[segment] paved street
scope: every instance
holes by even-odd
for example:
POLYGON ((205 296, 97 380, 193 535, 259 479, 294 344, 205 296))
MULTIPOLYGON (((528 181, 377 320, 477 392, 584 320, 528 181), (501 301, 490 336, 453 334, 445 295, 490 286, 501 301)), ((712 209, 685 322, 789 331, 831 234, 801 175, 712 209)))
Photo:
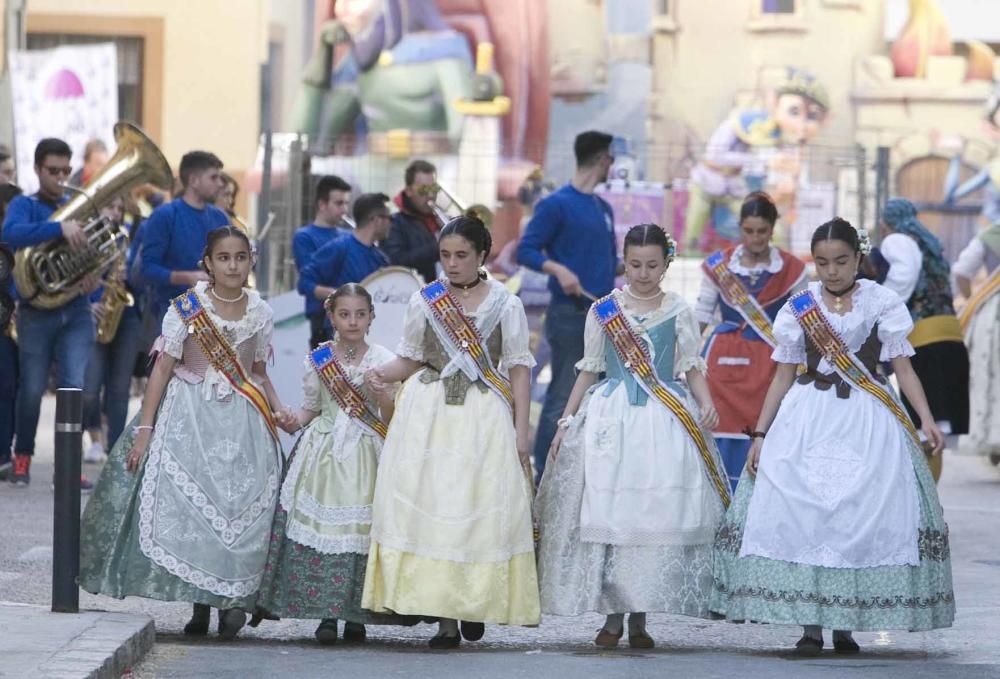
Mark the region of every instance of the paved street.
MULTIPOLYGON (((484 640, 447 654, 429 652, 424 644, 433 633, 433 627, 370 629, 368 645, 319 648, 311 641, 315 621, 264 622, 259 629, 247 629, 236 642, 188 641, 180 633, 189 612, 188 606, 135 599, 121 601, 81 594, 82 608, 146 613, 156 620, 157 643, 152 653, 133 672, 134 678, 211 676, 215 679, 285 675, 299 677, 329 676, 333 670, 342 676, 539 677, 675 676, 680 677, 1000 677, 1000 529, 1000 473, 980 459, 952 456, 947 457, 940 490, 951 532, 958 615, 954 629, 925 633, 857 634, 865 653, 854 659, 842 659, 828 652, 815 661, 793 661, 782 655, 800 636, 797 628, 762 625, 737 625, 667 616, 650 616, 650 631, 659 646, 652 652, 598 652, 591 642, 601 620, 597 615, 571 619, 547 618, 539 629, 488 627, 484 640)), ((38 458, 32 469, 33 483, 27 491, 0 484, 0 512, 6 521, 0 542, 0 600, 47 605, 50 597, 52 496, 50 488, 54 399, 46 399, 38 458)), ((96 476, 96 468, 87 465, 87 471, 96 476)))

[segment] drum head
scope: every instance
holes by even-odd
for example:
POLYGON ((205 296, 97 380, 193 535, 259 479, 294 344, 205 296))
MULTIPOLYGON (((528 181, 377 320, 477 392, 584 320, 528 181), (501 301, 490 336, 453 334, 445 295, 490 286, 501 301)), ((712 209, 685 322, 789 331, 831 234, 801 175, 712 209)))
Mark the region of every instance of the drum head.
POLYGON ((368 335, 368 341, 376 343, 394 351, 402 336, 403 323, 408 302, 413 293, 419 291, 424 285, 423 279, 412 270, 401 266, 391 266, 378 270, 367 277, 359 284, 371 294, 375 309, 375 316, 368 335))

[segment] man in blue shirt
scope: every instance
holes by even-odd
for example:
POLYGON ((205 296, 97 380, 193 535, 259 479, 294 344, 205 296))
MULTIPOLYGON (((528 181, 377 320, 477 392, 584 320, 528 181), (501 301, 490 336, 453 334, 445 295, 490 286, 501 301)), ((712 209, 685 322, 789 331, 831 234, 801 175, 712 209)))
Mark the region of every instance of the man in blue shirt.
MULTIPOLYGON (((349 283, 359 283, 367 276, 389 264, 389 258, 374 244, 387 237, 390 227, 390 213, 386 204, 390 199, 384 193, 362 194, 355 202, 352 212, 357 226, 351 235, 333 240, 320 249, 301 273, 298 285, 298 291, 308 299, 316 300, 322 310, 322 302, 340 286, 349 283)), ((326 339, 326 334, 318 339, 317 345, 326 339)))
POLYGON ((224 184, 221 174, 223 164, 214 154, 203 151, 192 151, 183 156, 178 170, 183 191, 181 196, 155 209, 143 226, 140 269, 142 278, 151 289, 148 312, 153 315, 153 323, 158 330, 170 301, 201 280, 208 281, 208 276, 198 266, 206 246, 208 231, 229 224, 229 217, 213 203, 224 184))
MULTIPOLYGON (((87 361, 95 340, 95 327, 87 295, 95 289, 99 279, 87 276, 79 287, 80 294, 58 308, 45 310, 32 307, 29 299, 20 298, 17 322, 19 345, 19 384, 15 412, 14 468, 11 480, 15 486, 26 487, 30 482, 30 465, 33 454, 42 398, 48 382, 50 366, 55 361, 58 387, 82 388, 87 361)), ((15 250, 63 238, 77 249, 87 244, 87 235, 77 220, 51 221, 50 217, 66 199, 62 185, 70 176, 71 149, 63 140, 48 138, 41 141, 35 149, 34 168, 39 180, 39 191, 31 196, 18 196, 9 203, 0 238, 15 250)), ((82 478, 81 489, 88 490, 93 487, 82 478)))
POLYGON ((585 320, 591 301, 611 292, 618 267, 612 209, 608 203, 594 194, 595 187, 605 181, 614 159, 610 152, 612 135, 589 130, 577 136, 574 145, 577 169, 570 183, 539 201, 518 247, 518 261, 523 265, 548 274, 552 300, 545 319, 544 332, 551 349, 551 380, 545 395, 534 446, 534 457, 539 479, 542 474, 550 445, 567 402, 575 379, 575 364, 583 357, 585 320))
MULTIPOLYGON (((315 216, 313 222, 297 230, 293 238, 293 254, 297 270, 300 276, 317 251, 332 240, 343 235, 349 235, 353 229, 344 223, 344 219, 347 214, 351 196, 351 186, 338 176, 328 175, 322 177, 317 184, 316 191, 315 216)), ((305 313, 310 323, 310 346, 315 347, 325 339, 326 333, 324 329, 325 319, 321 302, 310 295, 305 297, 305 313)))

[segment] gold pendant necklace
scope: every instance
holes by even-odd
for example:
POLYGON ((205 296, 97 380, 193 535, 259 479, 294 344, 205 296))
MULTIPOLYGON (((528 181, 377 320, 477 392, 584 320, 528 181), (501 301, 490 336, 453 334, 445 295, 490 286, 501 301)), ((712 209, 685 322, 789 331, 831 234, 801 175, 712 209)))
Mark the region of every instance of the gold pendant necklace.
POLYGON ((838 292, 835 292, 824 286, 824 290, 831 296, 833 297, 833 309, 838 315, 842 312, 844 308, 843 298, 854 290, 857 284, 855 281, 849 287, 838 292))

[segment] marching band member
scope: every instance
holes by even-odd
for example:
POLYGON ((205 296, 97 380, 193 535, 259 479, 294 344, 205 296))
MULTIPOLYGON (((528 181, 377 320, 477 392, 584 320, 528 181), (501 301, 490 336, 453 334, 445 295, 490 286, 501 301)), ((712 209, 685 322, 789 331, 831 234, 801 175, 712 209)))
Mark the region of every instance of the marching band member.
POLYGON ((551 447, 536 506, 541 526, 539 569, 543 612, 571 616, 594 610, 608 616, 594 643, 613 649, 624 634, 624 613, 628 612, 629 645, 634 648, 652 648, 655 642, 646 630, 646 612, 667 612, 707 618, 712 582, 712 542, 729 498, 729 485, 710 432, 718 419, 704 375, 705 363, 699 355, 699 332, 694 315, 677 293, 664 293, 659 286, 677 247, 674 241, 656 224, 635 225, 624 238, 625 288, 596 301, 586 319, 584 358, 575 364, 579 373, 551 447), (676 379, 683 372, 687 387, 676 379))
POLYGON ((371 295, 360 285, 350 283, 341 286, 324 303, 338 337, 335 342, 326 341, 310 352, 305 362, 303 406, 288 424, 291 431, 304 426, 305 432, 292 453, 271 535, 271 547, 258 605, 267 611, 285 617, 322 619, 314 634, 320 643, 333 644, 338 638, 337 619, 345 620, 344 639, 352 642, 366 638, 365 622, 380 622, 383 617, 361 610, 361 595, 365 577, 378 457, 393 410, 392 391, 374 391, 364 384, 365 371, 393 360, 392 352, 365 339, 375 313, 371 295))
MULTIPOLYGON (((55 362, 58 387, 83 388, 86 367, 95 339, 95 326, 87 296, 99 284, 99 279, 92 275, 84 278, 80 286, 83 293, 55 309, 34 308, 27 300, 20 300, 16 322, 19 345, 19 387, 17 396, 15 422, 14 467, 10 480, 15 486, 26 487, 30 484, 30 468, 43 395, 47 386, 51 364, 55 362)), ((80 222, 74 219, 52 222, 49 218, 66 200, 63 185, 71 173, 71 149, 62 139, 47 138, 40 141, 35 150, 34 169, 39 181, 39 191, 31 196, 19 195, 9 203, 0 238, 15 250, 63 238, 73 247, 80 248, 87 244, 87 236, 80 222)), ((83 477, 80 490, 88 492, 94 487, 83 477)))
POLYGON ((173 299, 163 321, 163 333, 153 349, 160 352, 146 389, 138 424, 116 444, 82 519, 80 584, 86 591, 122 598, 129 595, 194 603, 194 614, 184 630, 187 635, 207 635, 210 606, 219 608, 219 633, 225 638, 233 638, 243 626, 263 576, 280 479, 281 451, 276 432, 274 412, 282 409, 265 371, 272 331, 272 311, 256 291, 245 288, 252 264, 250 245, 245 233, 228 225, 210 232, 201 264, 208 279, 173 299))
MULTIPOLYGON (((330 242, 344 235, 349 235, 352 229, 343 222, 350 208, 352 186, 336 175, 325 175, 316 184, 315 210, 313 222, 298 229, 293 236, 292 246, 296 269, 301 276, 317 251, 330 242)), ((310 348, 314 348, 327 338, 326 317, 323 307, 324 298, 317 298, 312 295, 305 295, 305 313, 310 323, 310 348)))
POLYGON ((447 278, 430 283, 411 297, 397 359, 368 373, 367 382, 377 390, 389 383, 406 380, 396 400, 396 412, 386 438, 376 482, 369 555, 362 605, 372 611, 438 617, 439 633, 429 642, 432 649, 447 649, 459 646, 459 619, 463 638, 476 641, 484 634, 484 623, 537 625, 540 615, 532 530, 530 470, 528 456, 529 371, 534 362, 528 348, 527 321, 520 301, 498 282, 485 279, 480 270, 492 242, 482 221, 466 216, 451 220, 440 233, 440 260, 447 278))
POLYGON ((741 206, 739 220, 740 244, 712 254, 702 265, 703 278, 695 313, 702 331, 715 322, 716 308, 721 312, 721 320, 706 342, 704 353, 709 387, 720 416, 714 435, 733 491, 744 467, 751 442, 743 431, 757 421, 762 401, 776 368, 769 355, 776 345, 772 325, 774 318, 791 294, 804 288, 806 279, 804 262, 771 244, 779 211, 767 193, 757 192, 748 195, 741 206))
POLYGON ((971 400, 969 438, 976 453, 989 455, 992 464, 1000 464, 1000 418, 995 410, 1000 399, 1000 224, 994 224, 975 236, 961 253, 952 269, 959 289, 968 300, 959 317, 969 351, 971 400), (973 294, 972 282, 978 272, 985 267, 987 279, 973 294))
POLYGON ((805 633, 796 645, 797 655, 816 656, 823 648, 822 627, 832 628, 834 651, 847 654, 860 652, 850 632, 895 629, 915 631, 951 626, 954 610, 948 531, 919 437, 896 395, 875 372, 878 361, 890 361, 901 388, 920 417, 921 428, 937 455, 945 443, 908 357, 915 353, 907 340, 914 324, 898 295, 874 282, 854 279, 867 243, 847 221, 837 218, 817 228, 810 245, 820 280, 791 298, 774 320, 777 345, 772 357, 779 363, 755 427, 747 468, 716 539, 714 591, 711 608, 728 619, 803 625, 805 633))

